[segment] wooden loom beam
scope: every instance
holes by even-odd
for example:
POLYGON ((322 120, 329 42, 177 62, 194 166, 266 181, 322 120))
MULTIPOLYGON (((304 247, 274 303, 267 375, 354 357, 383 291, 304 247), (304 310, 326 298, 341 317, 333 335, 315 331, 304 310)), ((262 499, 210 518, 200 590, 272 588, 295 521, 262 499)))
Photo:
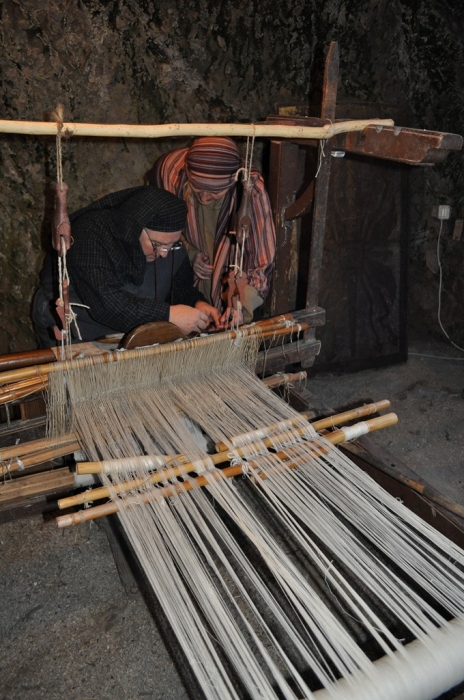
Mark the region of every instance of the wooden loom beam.
MULTIPOLYGON (((195 338, 180 342, 176 342, 130 350, 123 353, 110 352, 73 360, 72 365, 76 368, 125 361, 137 356, 155 356, 169 351, 180 352, 192 349, 200 342, 206 345, 217 342, 221 342, 245 336, 258 335, 263 339, 271 339, 275 337, 288 335, 306 330, 308 324, 302 323, 297 323, 290 325, 277 323, 264 326, 262 333, 259 326, 251 326, 235 331, 228 331, 207 336, 199 339, 195 338)), ((69 363, 65 362, 52 363, 6 371, 0 374, 0 384, 38 377, 42 377, 69 368, 69 363)))
MULTIPOLYGON (((270 314, 283 312, 296 307, 299 274, 299 254, 300 244, 297 223, 288 219, 304 214, 313 206, 313 224, 306 278, 307 282, 304 311, 299 311, 308 317, 308 329, 301 344, 289 343, 284 350, 283 357, 274 353, 270 359, 273 371, 286 364, 300 362, 303 367, 310 367, 320 350, 320 343, 315 337, 315 327, 325 324, 325 311, 318 307, 319 275, 321 268, 329 185, 331 149, 329 139, 320 150, 317 180, 303 195, 303 201, 294 202, 295 192, 295 174, 301 171, 302 166, 297 138, 290 141, 271 141, 271 148, 269 192, 276 229, 276 256, 270 295, 266 307, 270 314), (286 214, 293 206, 293 213, 291 217, 286 214)), ((321 118, 317 123, 327 126, 334 122, 339 68, 338 42, 331 42, 325 64, 321 118)))

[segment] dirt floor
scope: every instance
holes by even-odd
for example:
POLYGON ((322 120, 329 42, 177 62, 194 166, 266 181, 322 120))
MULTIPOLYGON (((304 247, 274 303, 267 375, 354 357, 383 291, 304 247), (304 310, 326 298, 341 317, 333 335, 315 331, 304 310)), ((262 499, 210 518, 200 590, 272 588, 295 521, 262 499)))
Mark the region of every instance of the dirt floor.
MULTIPOLYGON (((132 700, 136 698, 177 699, 201 697, 183 660, 154 598, 135 566, 131 571, 122 560, 119 573, 110 542, 114 541, 109 523, 86 524, 74 529, 59 530, 51 516, 33 515, 0 525, 0 697, 4 700, 132 700)), ((436 338, 411 340, 409 361, 405 364, 348 375, 317 375, 307 381, 307 387, 320 413, 388 398, 399 418, 399 425, 369 436, 370 444, 389 451, 401 465, 405 465, 457 503, 464 504, 464 361, 451 359, 463 354, 436 338)))
POLYGON ((369 443, 389 450, 395 457, 444 494, 464 506, 464 353, 437 337, 415 337, 409 340, 409 358, 406 363, 383 368, 342 375, 319 374, 309 379, 307 385, 313 403, 328 412, 383 399, 391 400, 391 410, 398 415, 398 425, 376 433, 369 437, 369 443))

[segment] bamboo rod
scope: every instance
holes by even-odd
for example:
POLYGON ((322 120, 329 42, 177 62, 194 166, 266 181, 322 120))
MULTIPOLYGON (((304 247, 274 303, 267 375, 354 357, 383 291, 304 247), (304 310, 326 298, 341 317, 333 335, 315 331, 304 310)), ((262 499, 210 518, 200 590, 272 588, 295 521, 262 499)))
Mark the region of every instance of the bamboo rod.
POLYGON ((312 422, 313 427, 318 431, 333 427, 342 423, 346 423, 361 417, 365 417, 374 413, 390 408, 391 404, 389 400, 382 400, 380 401, 366 404, 350 410, 312 422))
POLYGON ((38 450, 30 454, 10 458, 2 464, 0 464, 0 476, 10 473, 18 471, 50 461, 69 454, 72 452, 80 450, 80 443, 76 441, 56 446, 51 446, 42 450, 38 450))
MULTIPOLYGON (((63 122, 61 133, 65 136, 84 136, 130 138, 166 138, 192 136, 230 136, 305 139, 328 139, 338 134, 343 133, 361 131, 369 126, 388 127, 395 126, 392 119, 367 119, 359 120, 341 121, 318 127, 266 124, 210 124, 206 123, 186 124, 175 123, 171 124, 145 125, 117 124, 100 124, 63 122)), ((0 120, 0 132, 28 135, 57 136, 57 122, 0 120)))
POLYGON ((271 326, 266 326, 263 332, 259 326, 253 326, 237 331, 226 331, 221 333, 209 335, 205 337, 189 339, 181 342, 175 342, 152 346, 121 352, 109 352, 68 361, 21 368, 0 373, 0 384, 11 382, 34 377, 40 377, 69 368, 75 369, 107 363, 125 361, 137 357, 149 357, 172 351, 177 352, 189 350, 201 343, 206 345, 217 342, 232 340, 239 336, 247 337, 259 333, 262 340, 277 336, 295 333, 306 330, 309 326, 305 323, 301 324, 297 323, 290 327, 280 325, 275 329, 271 326))
MULTIPOLYGON (((386 400, 381 401, 369 404, 338 414, 312 422, 311 424, 316 432, 324 429, 328 427, 334 427, 343 423, 349 422, 357 418, 365 417, 379 411, 388 409, 390 406, 390 401, 386 400)), ((99 461, 97 462, 82 462, 76 464, 76 473, 80 475, 96 474, 101 473, 104 468, 104 462, 99 461)), ((285 429, 297 423, 300 417, 308 421, 310 413, 302 412, 296 418, 272 424, 264 429, 267 433, 274 432, 285 429)), ((215 459, 217 454, 230 453, 230 447, 221 442, 216 444, 216 454, 211 455, 211 459, 215 459)), ((173 457, 167 456, 163 456, 166 460, 179 459, 182 455, 177 455, 173 457)), ((147 457, 140 456, 141 461, 147 457)))
MULTIPOLYGON (((148 478, 137 478, 113 486, 114 492, 118 494, 136 489, 148 483, 155 484, 165 480, 198 470, 200 463, 208 468, 212 464, 217 465, 230 461, 230 451, 227 450, 214 454, 207 458, 190 462, 158 472, 152 474, 148 478)), ((99 487, 58 501, 58 508, 63 509, 110 497, 110 490, 106 487, 99 487)), ((393 413, 366 421, 367 432, 390 426, 397 423, 397 416, 393 413)), ((329 442, 335 445, 347 439, 347 429, 340 429, 325 436, 329 442)), ((267 448, 275 446, 274 440, 288 438, 288 432, 275 435, 271 438, 266 438, 262 441, 267 448)), ((245 456, 250 448, 258 448, 260 444, 252 443, 243 448, 237 448, 236 453, 240 456, 245 456)), ((305 432, 303 428, 294 429, 294 434, 299 437, 305 432)), ((137 460, 146 463, 150 460, 150 456, 142 456, 137 460)), ((163 456, 154 456, 153 465, 159 464, 158 460, 163 456)), ((280 458, 284 459, 286 453, 279 453, 280 458)), ((317 446, 316 442, 311 441, 310 444, 317 446)), ((100 472, 102 463, 94 463, 100 465, 100 472)), ((171 459, 167 458, 166 463, 171 459)))
MULTIPOLYGON (((52 362, 57 362, 57 357, 51 348, 44 349, 46 350, 26 351, 23 353, 17 353, 11 356, 12 360, 8 361, 9 355, 0 356, 0 368, 5 367, 5 371, 0 373, 0 384, 8 379, 5 375, 7 370, 11 371, 26 368, 29 370, 34 366, 41 364, 48 364, 52 362), (37 358, 32 365, 31 362, 37 358)), ((18 397, 25 387, 32 386, 36 383, 44 382, 43 388, 48 389, 47 378, 33 376, 27 379, 22 379, 18 381, 12 386, 10 385, 0 386, 0 403, 4 403, 18 397)), ((240 330, 253 332, 257 332, 261 329, 266 332, 283 328, 288 327, 293 319, 291 312, 274 317, 242 326, 240 330)), ((108 352, 108 350, 97 352, 93 352, 92 355, 108 352)), ((80 343, 75 345, 80 347, 85 344, 80 343)), ((71 356, 67 358, 67 360, 75 359, 71 356)), ((120 334, 121 340, 124 334, 120 334)))
POLYGON ((39 496, 42 500, 45 496, 59 493, 61 494, 65 491, 69 492, 74 487, 74 475, 66 468, 63 467, 40 473, 29 475, 20 479, 12 479, 5 482, 0 489, 0 506, 1 510, 7 507, 13 507, 20 506, 23 508, 29 508, 39 496))
POLYGON ((4 461, 13 458, 24 455, 28 455, 40 451, 54 447, 58 447, 62 445, 77 442, 78 439, 75 433, 68 433, 64 435, 56 438, 41 438, 27 442, 5 447, 0 449, 0 461, 4 461))
MULTIPOLYGON (((204 476, 200 476, 190 482, 186 482, 181 485, 174 485, 148 492, 140 494, 136 498, 128 497, 119 500, 119 504, 123 504, 125 508, 147 502, 154 499, 169 497, 183 490, 190 490, 194 487, 201 487, 208 484, 208 479, 204 476)), ((112 502, 82 510, 76 513, 56 517, 58 527, 62 528, 116 513, 119 509, 117 503, 112 502)), ((368 432, 396 424, 398 420, 396 414, 393 413, 366 421, 368 432)), ((227 478, 239 475, 242 471, 241 464, 208 473, 208 477, 216 479, 227 478)), ((341 429, 327 435, 326 439, 333 444, 340 444, 346 440, 346 431, 341 429)), ((315 442, 310 442, 319 451, 324 451, 323 447, 315 442)), ((292 468, 298 465, 294 463, 286 463, 286 468, 292 468)), ((58 503, 60 507, 68 507, 60 505, 67 499, 61 499, 58 503)), ((261 473, 262 478, 266 478, 265 474, 261 473)))
POLYGON ((280 374, 267 378, 266 385, 270 388, 275 388, 280 386, 284 384, 289 384, 293 382, 301 381, 307 378, 307 374, 306 371, 300 371, 302 372, 280 374))
MULTIPOLYGON (((379 411, 388 409, 390 406, 390 401, 386 400, 381 401, 369 404, 338 414, 312 422, 311 425, 314 429, 317 432, 328 427, 334 427, 351 421, 357 418, 365 417, 379 411)), ((105 470, 105 461, 92 462, 78 462, 76 465, 76 474, 81 475, 98 474, 105 470)), ((303 412, 294 418, 269 425, 264 429, 267 433, 272 432, 276 432, 295 424, 302 418, 308 421, 309 413, 303 412)), ((229 454, 230 448, 224 443, 221 442, 216 444, 216 453, 210 456, 214 460, 218 454, 224 453, 229 454)), ((158 456, 165 459, 167 464, 168 460, 180 459, 183 455, 168 456, 170 455, 162 455, 158 456)), ((147 456, 140 456, 141 461, 147 459, 147 456)), ((120 460, 113 460, 116 462, 120 460)))
MULTIPOLYGON (((390 401, 386 400, 376 402, 358 407, 339 414, 318 420, 311 423, 312 426, 317 432, 343 423, 347 423, 358 418, 365 417, 379 411, 385 410, 390 407, 390 401)), ((309 413, 303 412, 294 418, 279 423, 275 423, 256 431, 256 439, 261 439, 260 435, 265 438, 268 433, 281 429, 287 429, 288 425, 293 425, 298 422, 300 416, 307 420, 309 417, 309 413)), ((222 452, 230 449, 224 442, 220 442, 215 445, 216 452, 222 452)), ((240 436, 234 436, 233 440, 240 440, 240 436)))
POLYGON ((48 377, 34 377, 1 387, 0 388, 0 405, 1 405, 24 398, 28 396, 48 389, 48 377))

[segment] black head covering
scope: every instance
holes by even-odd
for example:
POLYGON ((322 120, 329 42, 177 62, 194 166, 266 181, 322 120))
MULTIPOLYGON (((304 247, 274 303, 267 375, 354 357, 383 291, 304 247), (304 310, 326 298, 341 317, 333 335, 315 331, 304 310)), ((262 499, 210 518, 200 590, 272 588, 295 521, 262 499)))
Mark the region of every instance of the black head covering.
POLYGON ((165 190, 149 186, 145 186, 136 192, 119 207, 122 213, 138 223, 141 229, 146 228, 154 231, 165 232, 175 232, 184 229, 187 213, 187 206, 184 200, 165 190))
POLYGON ((141 186, 108 194, 99 200, 70 216, 72 224, 82 215, 92 211, 106 211, 119 212, 124 219, 131 221, 132 225, 141 232, 143 228, 161 232, 175 232, 184 229, 187 212, 187 207, 184 201, 166 190, 150 186, 141 186))

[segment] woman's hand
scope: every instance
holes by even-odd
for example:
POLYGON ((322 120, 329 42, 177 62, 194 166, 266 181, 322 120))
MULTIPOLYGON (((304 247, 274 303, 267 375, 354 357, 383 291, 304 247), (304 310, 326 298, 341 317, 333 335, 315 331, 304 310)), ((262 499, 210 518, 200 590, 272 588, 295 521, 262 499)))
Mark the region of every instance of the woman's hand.
POLYGON ((235 327, 239 326, 243 324, 243 312, 233 307, 228 307, 221 316, 219 320, 220 324, 224 327, 234 326, 235 327))
POLYGON ((192 333, 202 333, 211 323, 210 315, 201 310, 201 308, 197 308, 181 304, 170 306, 169 321, 179 327, 186 335, 190 335, 192 333))
POLYGON ((218 309, 204 301, 199 301, 195 304, 195 308, 199 310, 205 314, 209 317, 210 323, 213 323, 216 329, 221 329, 225 326, 220 320, 219 313, 218 309))
POLYGON ((209 264, 209 258, 207 254, 200 252, 195 255, 195 257, 192 264, 194 273, 196 277, 200 279, 205 280, 211 279, 213 270, 213 266, 209 264))

